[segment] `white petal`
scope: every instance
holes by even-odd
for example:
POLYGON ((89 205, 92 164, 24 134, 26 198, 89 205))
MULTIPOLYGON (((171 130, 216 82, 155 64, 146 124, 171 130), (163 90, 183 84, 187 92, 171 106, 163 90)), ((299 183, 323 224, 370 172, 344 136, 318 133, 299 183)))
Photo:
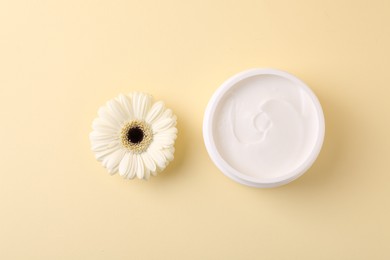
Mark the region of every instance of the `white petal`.
POLYGON ((92 144, 91 149, 92 151, 97 152, 98 152, 113 148, 119 149, 120 148, 119 143, 118 141, 115 141, 111 142, 96 142, 92 144))
POLYGON ((92 128, 97 131, 99 132, 108 133, 116 133, 118 130, 118 128, 111 124, 107 121, 102 119, 103 118, 97 118, 93 121, 92 126, 92 128))
POLYGON ((96 131, 92 131, 89 136, 91 141, 98 141, 96 142, 102 141, 106 141, 108 142, 113 141, 119 138, 119 136, 115 134, 111 134, 103 133, 96 131))
POLYGON ((121 105, 119 101, 115 99, 113 99, 107 102, 107 104, 108 108, 110 109, 111 113, 116 119, 121 124, 128 120, 128 119, 126 116, 126 115, 122 109, 121 105))
POLYGON ((173 126, 169 128, 164 130, 165 131, 160 131, 153 136, 167 136, 175 138, 177 137, 177 131, 176 127, 173 126))
POLYGON ((161 131, 157 134, 167 135, 165 134, 172 134, 177 135, 178 131, 176 127, 171 127, 163 131, 161 131))
POLYGON ((171 118, 162 118, 158 120, 152 125, 153 133, 155 134, 162 131, 166 130, 175 125, 176 121, 175 121, 171 118))
POLYGON ((143 179, 146 180, 148 180, 150 177, 150 170, 145 167, 144 170, 144 175, 143 179))
POLYGON ((141 156, 137 154, 136 156, 137 162, 137 167, 136 174, 139 179, 142 179, 144 176, 144 166, 141 156))
POLYGON ((163 113, 161 117, 164 118, 171 118, 173 115, 173 113, 171 109, 166 109, 163 113))
POLYGON ((97 152, 101 152, 105 150, 112 149, 118 149, 124 147, 117 141, 91 141, 91 150, 96 153, 97 152))
POLYGON ((129 167, 126 178, 128 179, 132 179, 136 176, 137 164, 136 155, 131 153, 129 159, 130 157, 129 163, 129 167))
POLYGON ((147 152, 149 153, 151 157, 154 161, 160 170, 164 169, 166 166, 166 161, 164 156, 161 151, 158 150, 153 148, 154 147, 150 146, 147 152))
POLYGON ((155 172, 157 168, 156 169, 156 165, 154 161, 151 157, 147 152, 145 152, 141 154, 141 156, 145 165, 145 168, 149 169, 151 172, 155 172))
POLYGON ((119 141, 119 137, 118 136, 116 137, 109 135, 102 135, 100 134, 95 136, 95 135, 90 134, 90 136, 89 137, 92 144, 109 143, 116 141, 119 141))
POLYGON ((175 115, 173 115, 172 118, 174 122, 174 126, 178 125, 177 124, 177 116, 175 115))
POLYGON ((106 106, 103 106, 99 108, 98 113, 99 117, 105 120, 115 127, 120 127, 120 121, 113 115, 111 113, 106 106))
POLYGON ((171 150, 173 149, 163 149, 162 151, 164 155, 164 156, 168 161, 172 161, 174 158, 174 154, 173 156, 174 150, 175 149, 171 150))
POLYGON ((132 100, 133 105, 134 115, 136 119, 141 119, 141 120, 145 119, 146 116, 148 111, 149 111, 151 104, 151 96, 143 93, 134 92, 132 100))
POLYGON ((118 166, 115 167, 110 169, 108 169, 108 173, 111 175, 113 175, 118 172, 118 166))
POLYGON ((114 147, 115 148, 107 149, 97 152, 96 150, 95 154, 95 158, 99 161, 101 161, 106 157, 118 150, 118 148, 114 147))
POLYGON ((151 124, 163 114, 165 107, 163 102, 161 101, 157 101, 159 102, 154 103, 152 107, 149 111, 145 119, 146 122, 150 124, 151 124))
POLYGON ((134 119, 134 114, 132 106, 131 99, 127 96, 122 94, 120 95, 119 96, 119 100, 122 106, 123 110, 128 118, 130 120, 134 119))
POLYGON ((171 147, 174 143, 176 138, 176 135, 174 134, 162 135, 164 134, 156 134, 153 138, 153 142, 156 142, 156 145, 162 148, 167 148, 171 147))
POLYGON ((127 152, 122 159, 119 165, 119 174, 123 177, 125 177, 127 175, 130 170, 131 153, 127 152))
POLYGON ((119 164, 122 159, 125 152, 123 149, 117 149, 109 155, 104 158, 102 162, 103 166, 104 166, 111 172, 116 169, 118 168, 119 164))

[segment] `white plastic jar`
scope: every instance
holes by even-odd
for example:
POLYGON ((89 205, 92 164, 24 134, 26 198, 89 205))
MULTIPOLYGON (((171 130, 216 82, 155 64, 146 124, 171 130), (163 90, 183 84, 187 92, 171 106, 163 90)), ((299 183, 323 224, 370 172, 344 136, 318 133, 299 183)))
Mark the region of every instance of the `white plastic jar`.
POLYGON ((322 147, 325 131, 324 115, 318 99, 308 86, 291 74, 276 69, 252 69, 240 73, 230 78, 219 87, 210 100, 205 112, 203 127, 204 140, 208 152, 212 160, 225 175, 238 182, 249 186, 265 188, 278 186, 288 183, 302 175, 315 161, 322 147))

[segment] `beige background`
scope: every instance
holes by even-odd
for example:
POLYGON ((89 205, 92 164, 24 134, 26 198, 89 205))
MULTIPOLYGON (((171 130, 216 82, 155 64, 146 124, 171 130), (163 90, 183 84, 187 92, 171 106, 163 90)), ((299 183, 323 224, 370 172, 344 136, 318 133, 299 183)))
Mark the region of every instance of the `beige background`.
POLYGON ((1 167, 0 196, 0 259, 390 259, 389 243, 390 239, 390 101, 390 2, 386 0, 356 1, 290 1, 286 0, 240 1, 213 0, 203 1, 39 1, 0 1, 0 148, 1 167), (206 154, 201 132, 203 112, 211 95, 224 80, 238 72, 253 67, 272 67, 286 70, 298 76, 312 87, 322 103, 326 118, 327 130, 324 147, 315 165, 300 179, 286 186, 267 190, 250 188, 235 183, 219 172, 206 154), (89 148, 88 134, 99 106, 120 93, 139 90, 151 93, 174 110, 179 118, 176 159, 162 174, 148 182, 122 180, 119 175, 110 177, 95 159, 89 148))

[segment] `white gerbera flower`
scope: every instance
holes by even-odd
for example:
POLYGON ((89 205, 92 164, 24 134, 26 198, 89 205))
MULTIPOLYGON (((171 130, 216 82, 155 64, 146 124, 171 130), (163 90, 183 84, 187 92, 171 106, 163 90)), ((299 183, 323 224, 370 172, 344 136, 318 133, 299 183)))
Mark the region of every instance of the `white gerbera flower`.
POLYGON ((98 117, 93 122, 93 130, 90 135, 92 150, 95 154, 97 160, 100 161, 110 174, 116 174, 119 170, 119 174, 125 178, 132 179, 137 176, 140 179, 147 179, 152 175, 156 175, 158 171, 163 170, 174 157, 174 144, 177 134, 176 121, 176 117, 170 109, 166 109, 162 101, 156 102, 152 105, 152 96, 142 93, 134 92, 127 95, 120 95, 116 98, 108 101, 106 105, 101 107, 98 112, 98 117))

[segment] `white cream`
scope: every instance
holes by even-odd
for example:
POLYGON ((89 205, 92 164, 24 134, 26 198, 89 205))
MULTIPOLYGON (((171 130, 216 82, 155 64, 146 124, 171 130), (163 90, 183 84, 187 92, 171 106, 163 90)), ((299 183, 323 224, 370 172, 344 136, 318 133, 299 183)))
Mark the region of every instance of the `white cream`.
POLYGON ((298 177, 309 168, 316 158, 321 147, 324 134, 324 121, 321 107, 317 99, 306 85, 291 75, 281 71, 256 69, 239 74, 225 82, 212 98, 205 115, 204 132, 206 146, 212 159, 225 174, 243 184, 260 187, 269 187, 284 184, 298 177))

